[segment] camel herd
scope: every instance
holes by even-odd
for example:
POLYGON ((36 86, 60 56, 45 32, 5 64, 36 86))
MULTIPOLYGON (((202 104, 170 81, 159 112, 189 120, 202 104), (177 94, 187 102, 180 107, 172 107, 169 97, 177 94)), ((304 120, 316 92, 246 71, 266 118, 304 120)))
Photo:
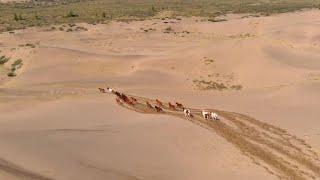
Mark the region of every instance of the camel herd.
MULTIPOLYGON (((108 87, 106 89, 102 88, 98 88, 101 93, 109 93, 113 94, 117 96, 116 101, 117 103, 121 104, 125 103, 131 106, 133 106, 138 103, 138 100, 135 98, 131 96, 128 96, 123 93, 121 93, 112 89, 108 87)), ((170 101, 168 104, 169 111, 170 110, 176 111, 178 110, 182 110, 185 116, 188 117, 192 118, 193 116, 193 114, 191 112, 191 110, 184 107, 183 104, 177 102, 174 104, 173 105, 170 101)), ((156 105, 152 106, 152 104, 147 101, 145 101, 145 103, 148 109, 153 109, 157 111, 158 112, 164 112, 164 110, 163 110, 165 107, 163 102, 162 102, 158 99, 156 99, 156 105)), ((217 113, 206 110, 202 110, 202 115, 204 119, 209 120, 209 119, 214 120, 219 120, 219 117, 217 113)))

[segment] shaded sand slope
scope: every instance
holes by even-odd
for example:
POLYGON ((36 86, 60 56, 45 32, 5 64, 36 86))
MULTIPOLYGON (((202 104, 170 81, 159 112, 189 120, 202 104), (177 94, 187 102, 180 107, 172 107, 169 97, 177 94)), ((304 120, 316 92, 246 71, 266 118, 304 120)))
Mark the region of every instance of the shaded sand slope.
POLYGON ((99 98, 91 97, 89 101, 84 99, 76 100, 65 100, 53 103, 45 104, 33 110, 20 111, 14 115, 0 116, 7 121, 1 123, 1 143, 2 148, 0 152, 1 157, 5 157, 45 176, 57 179, 167 179, 193 179, 197 178, 208 179, 215 177, 226 179, 236 179, 240 176, 251 178, 273 179, 261 168, 251 164, 251 160, 243 156, 238 156, 238 150, 213 133, 176 118, 152 115, 142 115, 117 107, 112 97, 100 96, 99 98))
MULTIPOLYGON (((277 178, 242 153, 242 149, 209 124, 204 123, 206 129, 176 117, 139 114, 116 106, 112 97, 100 95, 96 88, 107 85, 124 92, 154 99, 159 98, 166 102, 171 101, 179 101, 198 109, 203 108, 224 110, 225 116, 237 116, 233 112, 249 115, 260 122, 265 122, 285 130, 310 144, 316 152, 320 151, 319 121, 320 93, 319 95, 320 72, 318 59, 320 47, 318 43, 319 11, 312 10, 274 16, 254 18, 236 18, 229 21, 214 23, 195 18, 171 19, 163 20, 155 19, 130 23, 116 22, 100 25, 77 24, 89 29, 86 31, 73 32, 51 31, 50 27, 25 29, 12 34, 6 33, 0 34, 1 53, 12 58, 1 70, 0 87, 0 126, 1 140, 0 161, 9 163, 8 167, 0 168, 0 176, 31 177, 35 175, 56 179, 209 179, 217 178, 222 179, 273 179, 277 178), (209 82, 222 83, 229 87, 233 85, 242 85, 242 90, 226 90, 220 91, 213 89, 204 92, 195 82, 209 82), (23 58, 23 65, 16 78, 7 78, 4 72, 16 58, 23 58), (27 43, 35 44, 35 49, 23 45, 27 43), (173 30, 168 33, 164 33, 169 26, 173 30)), ((311 174, 298 177, 318 177, 314 171, 282 152, 276 152, 273 147, 272 153, 297 166, 304 172, 311 174)), ((247 138, 244 132, 237 132, 248 142, 243 148, 256 146, 252 133, 247 138)), ((266 164, 274 174, 283 175, 272 163, 266 164)), ((260 162, 265 163, 263 159, 252 156, 260 162)), ((293 166, 283 165, 291 170, 293 166)), ((234 126, 244 127, 233 122, 234 126)))

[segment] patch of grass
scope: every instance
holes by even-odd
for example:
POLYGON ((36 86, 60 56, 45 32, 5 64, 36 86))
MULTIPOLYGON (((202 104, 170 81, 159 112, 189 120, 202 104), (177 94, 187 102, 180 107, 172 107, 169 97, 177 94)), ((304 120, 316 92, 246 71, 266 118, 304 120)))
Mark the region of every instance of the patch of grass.
POLYGON ((173 32, 173 31, 172 27, 167 27, 166 30, 165 28, 163 32, 165 33, 169 33, 173 32))
POLYGON ((10 59, 10 58, 3 55, 4 56, 0 56, 0 65, 2 65, 9 61, 10 59))
POLYGON ((74 12, 71 10, 70 10, 65 17, 67 18, 78 17, 79 15, 74 12))
POLYGON ((281 13, 299 10, 305 8, 319 8, 320 0, 240 0, 187 0, 183 1, 177 0, 141 0, 135 1, 115 0, 33 0, 25 3, 8 3, 6 4, 0 3, 0 31, 8 31, 33 26, 40 26, 54 24, 73 23, 77 22, 98 23, 107 20, 136 20, 143 19, 154 16, 163 11, 168 11, 173 12, 173 17, 182 16, 194 16, 213 17, 213 21, 216 21, 214 17, 228 13, 247 13, 265 15, 269 15, 275 13, 281 13))
POLYGON ((11 77, 15 77, 16 75, 15 71, 11 71, 7 73, 7 76, 11 77))
POLYGON ((17 60, 12 63, 14 64, 11 64, 11 69, 12 71, 16 71, 16 70, 21 68, 23 64, 22 59, 17 59, 17 60))
POLYGON ((213 18, 209 18, 208 21, 213 22, 219 22, 228 21, 225 19, 221 19, 213 18))
POLYGON ((214 60, 212 59, 206 59, 205 57, 204 61, 205 65, 208 65, 214 63, 214 60))
POLYGON ((242 85, 231 85, 231 86, 227 84, 217 82, 210 80, 211 81, 201 80, 193 80, 193 82, 198 89, 203 90, 216 90, 220 91, 227 90, 240 90, 242 89, 242 85))
POLYGON ((20 44, 19 47, 26 47, 35 48, 36 46, 36 45, 31 43, 28 43, 24 44, 20 44))
POLYGON ((23 63, 22 59, 18 59, 12 63, 11 66, 10 72, 7 73, 7 76, 10 77, 15 77, 17 75, 16 72, 16 71, 22 67, 23 63))
POLYGON ((241 90, 242 89, 242 85, 233 85, 229 87, 232 89, 235 90, 241 90))

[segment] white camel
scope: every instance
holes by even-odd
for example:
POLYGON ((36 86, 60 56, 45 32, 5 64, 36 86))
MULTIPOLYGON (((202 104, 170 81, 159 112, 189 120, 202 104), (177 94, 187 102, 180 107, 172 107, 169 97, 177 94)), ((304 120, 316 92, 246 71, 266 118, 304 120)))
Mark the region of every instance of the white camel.
POLYGON ((185 116, 187 117, 191 117, 192 115, 191 116, 191 111, 188 109, 184 109, 183 111, 185 116))
POLYGON ((219 118, 217 114, 213 112, 211 112, 211 118, 214 120, 219 120, 219 118))
POLYGON ((106 89, 107 89, 109 93, 114 93, 114 90, 111 88, 107 87, 106 89))
POLYGON ((204 119, 209 119, 210 117, 210 112, 203 110, 202 111, 202 115, 204 119))

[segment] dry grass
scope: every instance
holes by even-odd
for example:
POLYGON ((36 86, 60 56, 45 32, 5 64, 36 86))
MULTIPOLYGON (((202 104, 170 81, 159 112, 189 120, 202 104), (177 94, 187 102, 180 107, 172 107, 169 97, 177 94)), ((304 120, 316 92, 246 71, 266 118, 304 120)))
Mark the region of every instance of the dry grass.
POLYGON ((193 0, 187 1, 168 0, 160 1, 151 0, 151 1, 142 0, 136 1, 110 0, 59 0, 55 1, 43 0, 33 1, 22 3, 14 3, 0 4, 0 31, 11 31, 15 29, 19 29, 32 26, 39 26, 55 24, 80 22, 97 23, 113 20, 139 20, 151 17, 159 17, 158 14, 164 14, 161 12, 170 12, 170 17, 183 16, 200 16, 211 17, 208 19, 215 21, 221 21, 214 17, 231 12, 234 13, 250 13, 264 15, 268 15, 274 13, 281 13, 298 10, 305 8, 319 8, 320 0, 277 0, 273 1, 263 0, 244 0, 240 1, 236 0, 201 0, 197 1, 193 0))

